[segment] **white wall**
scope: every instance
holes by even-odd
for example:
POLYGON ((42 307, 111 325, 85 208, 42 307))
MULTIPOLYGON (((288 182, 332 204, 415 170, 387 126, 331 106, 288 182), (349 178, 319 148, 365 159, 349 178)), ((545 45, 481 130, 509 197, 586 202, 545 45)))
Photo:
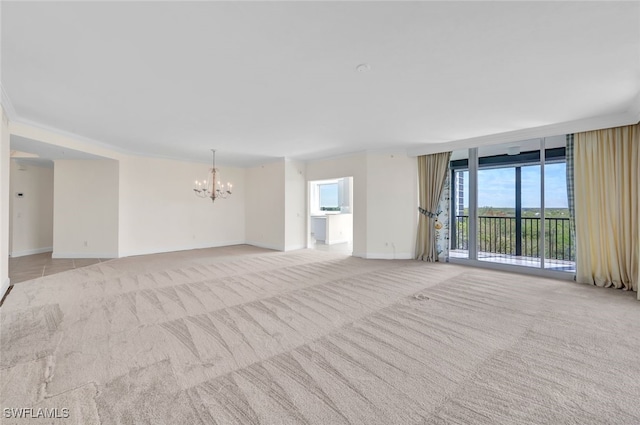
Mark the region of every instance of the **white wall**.
MULTIPOLYGON (((285 236, 285 160, 281 159, 277 161, 252 168, 246 169, 246 240, 248 244, 282 251, 286 249, 285 236)), ((304 202, 302 206, 290 204, 289 207, 294 215, 296 211, 304 210, 304 202)))
POLYGON ((0 298, 4 295, 10 284, 8 274, 9 238, 9 190, 10 168, 10 146, 9 123, 3 108, 0 105, 0 113, 1 117, 0 128, 0 298))
POLYGON ((172 160, 137 157, 131 157, 120 160, 120 197, 119 212, 120 220, 119 239, 120 255, 125 256, 239 244, 245 242, 245 191, 247 187, 244 169, 219 167, 221 181, 233 183, 234 192, 228 199, 219 199, 213 202, 209 199, 198 198, 192 190, 195 180, 204 180, 211 165, 206 164, 172 160))
POLYGON ((114 160, 56 160, 54 164, 54 211, 53 258, 111 258, 118 257, 118 195, 119 163, 114 160))
POLYGON ((417 159, 409 157, 403 152, 380 154, 367 154, 367 165, 367 258, 409 259, 413 258, 417 225, 417 159))
MULTIPOLYGON (((416 158, 408 158, 405 152, 387 153, 362 153, 336 158, 304 162, 281 160, 248 169, 222 168, 222 180, 234 182, 234 196, 211 205, 210 200, 196 198, 191 190, 193 180, 201 180, 209 165, 188 162, 129 156, 94 147, 86 152, 117 158, 111 171, 101 170, 102 178, 94 169, 78 170, 63 184, 55 172, 55 189, 64 188, 67 207, 66 211, 54 201, 54 254, 80 256, 124 256, 243 243, 279 250, 297 249, 307 243, 307 181, 353 177, 353 255, 369 258, 413 258, 417 202, 416 158), (97 226, 95 221, 106 214, 106 226, 97 226), (92 215, 94 223, 87 227, 84 221, 92 215), (96 214, 80 214, 91 207, 96 214), (66 228, 76 228, 75 232, 60 233, 66 228), (60 238, 62 234, 71 235, 66 242, 60 238), (95 199, 86 193, 103 194, 95 199), (101 252, 97 252, 96 241, 100 242, 101 252), (88 247, 83 246, 84 239, 90 242, 88 247), (56 224, 56 217, 65 222, 56 224)), ((47 142, 51 135, 23 126, 15 126, 17 133, 47 142)), ((70 139, 57 137, 53 142, 79 150, 89 146, 70 139)))
POLYGON ((353 189, 353 178, 343 178, 338 181, 339 187, 339 196, 341 211, 343 213, 351 213, 352 209, 353 195, 352 197, 353 189))
POLYGON ((353 255, 366 258, 408 259, 413 258, 417 218, 417 160, 408 156, 404 151, 383 153, 365 153, 332 159, 312 161, 307 164, 307 180, 322 180, 349 176, 353 176, 353 255))
POLYGON ((11 160, 10 173, 10 256, 15 257, 53 251, 53 209, 54 175, 53 163, 40 165, 32 163, 22 163, 18 160, 11 160), (16 197, 17 192, 24 194, 21 198, 16 197))
MULTIPOLYGON (((347 213, 342 214, 327 214, 325 221, 326 231, 324 243, 328 245, 349 242, 351 241, 353 230, 353 214, 347 213)), ((315 239, 318 239, 317 235, 315 239)))
POLYGON ((284 164, 285 170, 284 192, 285 198, 284 216, 285 228, 285 251, 306 248, 307 244, 307 221, 306 182, 305 163, 298 161, 285 160, 284 164))

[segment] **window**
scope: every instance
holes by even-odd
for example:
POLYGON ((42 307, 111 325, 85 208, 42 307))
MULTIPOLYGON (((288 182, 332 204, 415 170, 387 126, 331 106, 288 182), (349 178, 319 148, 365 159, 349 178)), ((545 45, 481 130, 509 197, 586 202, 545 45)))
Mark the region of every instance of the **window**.
POLYGON ((573 272, 575 268, 575 242, 571 233, 567 196, 565 152, 565 137, 561 135, 542 139, 536 139, 500 145, 488 145, 472 150, 455 151, 450 162, 452 185, 450 208, 452 212, 450 222, 450 258, 455 258, 573 272), (474 169, 470 171, 472 156, 477 156, 474 169), (470 205, 470 194, 475 196, 474 206, 470 205), (474 189, 469 183, 471 177, 475 177, 474 189))
POLYGON ((319 205, 321 211, 340 211, 339 198, 338 183, 332 183, 330 184, 319 184, 319 205))

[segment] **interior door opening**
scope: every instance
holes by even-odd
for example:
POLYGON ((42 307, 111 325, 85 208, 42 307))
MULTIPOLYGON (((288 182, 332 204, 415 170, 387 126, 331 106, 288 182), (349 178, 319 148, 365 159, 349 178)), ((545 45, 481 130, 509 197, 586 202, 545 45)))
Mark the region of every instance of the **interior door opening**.
POLYGON ((308 248, 343 253, 351 255, 353 251, 353 176, 333 179, 309 181, 309 217, 308 248))

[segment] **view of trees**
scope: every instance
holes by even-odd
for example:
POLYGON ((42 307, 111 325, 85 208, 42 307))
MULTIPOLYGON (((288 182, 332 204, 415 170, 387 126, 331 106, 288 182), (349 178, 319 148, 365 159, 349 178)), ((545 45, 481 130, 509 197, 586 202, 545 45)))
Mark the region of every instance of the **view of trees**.
MULTIPOLYGON (((480 252, 486 252, 533 257, 540 257, 539 241, 541 228, 539 208, 522 208, 521 240, 520 251, 517 247, 515 208, 505 208, 482 207, 478 209, 478 240, 480 252)), ((545 231, 546 235, 545 258, 574 261, 575 243, 571 236, 569 214, 568 208, 547 208, 545 212, 545 231)), ((468 209, 465 208, 464 215, 456 217, 451 224, 455 227, 455 236, 452 240, 452 247, 459 249, 468 249, 468 209)))
MULTIPOLYGON (((555 149, 547 149, 548 159, 554 153, 555 159, 545 163, 544 168, 538 163, 530 162, 516 156, 500 155, 491 158, 492 162, 486 162, 483 166, 481 157, 476 177, 476 201, 479 205, 477 213, 477 238, 479 251, 484 252, 535 258, 544 257, 550 259, 575 261, 575 242, 571 236, 570 219, 566 182, 566 163, 555 149), (544 195, 544 223, 541 222, 542 191, 544 195), (520 223, 516 219, 516 204, 524 206, 520 209, 520 223), (545 247, 539 246, 543 227, 545 234, 545 247)), ((451 235, 450 242, 453 249, 468 249, 469 237, 469 170, 464 168, 454 168, 451 196, 457 216, 451 220, 451 235)))

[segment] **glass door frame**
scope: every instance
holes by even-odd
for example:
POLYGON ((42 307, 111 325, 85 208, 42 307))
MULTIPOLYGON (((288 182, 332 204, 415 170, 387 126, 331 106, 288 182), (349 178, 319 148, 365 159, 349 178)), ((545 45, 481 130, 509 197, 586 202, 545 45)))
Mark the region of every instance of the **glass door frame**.
POLYGON ((545 138, 541 138, 539 147, 540 159, 540 230, 538 243, 541 250, 539 267, 534 267, 511 264, 495 263, 478 260, 479 247, 478 232, 478 185, 479 151, 477 147, 468 149, 468 168, 469 182, 468 187, 469 195, 468 248, 468 258, 450 257, 449 262, 507 271, 514 271, 519 273, 530 274, 568 280, 574 280, 575 272, 560 271, 545 268, 546 252, 545 193, 545 159, 546 147, 545 138))

